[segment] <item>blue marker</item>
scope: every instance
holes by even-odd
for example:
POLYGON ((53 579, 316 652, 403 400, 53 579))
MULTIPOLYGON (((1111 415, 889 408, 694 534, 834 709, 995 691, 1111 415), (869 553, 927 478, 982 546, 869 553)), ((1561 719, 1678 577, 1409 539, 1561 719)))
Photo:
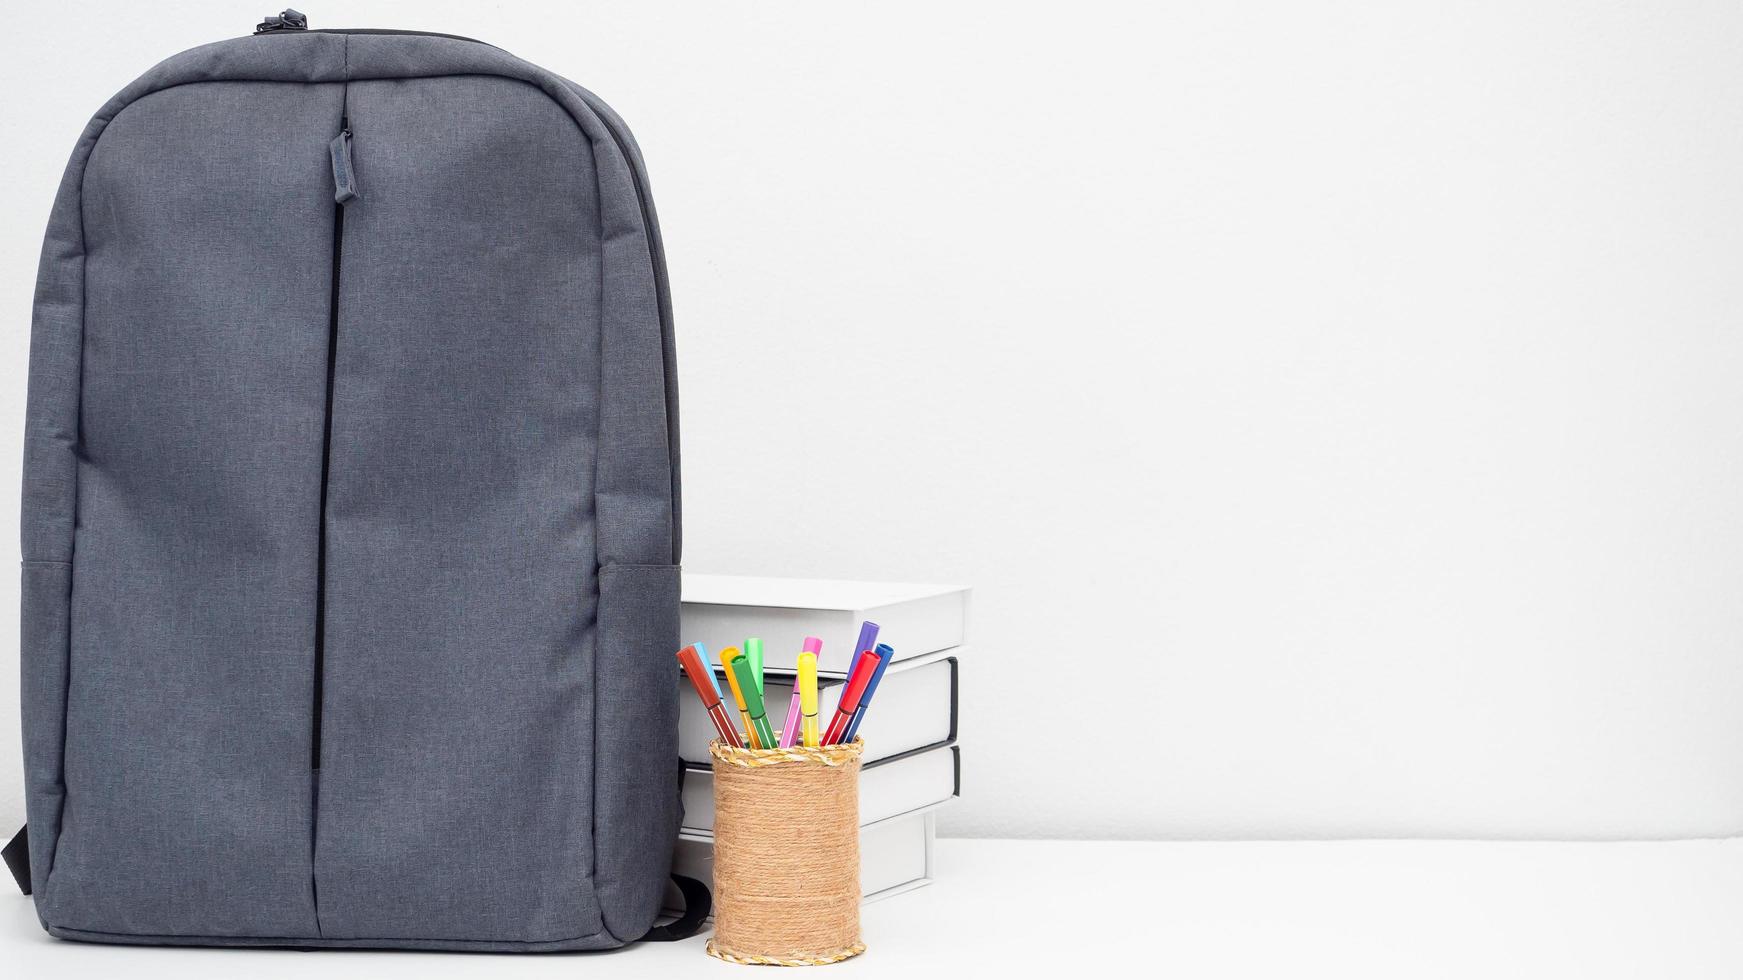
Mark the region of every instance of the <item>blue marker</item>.
POLYGON ((715 667, 705 648, 702 644, 693 644, 704 671, 703 672, 714 687, 715 694, 722 697, 724 696, 715 672, 715 667))
POLYGON ((862 721, 873 696, 885 671, 893 657, 893 650, 888 644, 878 644, 874 651, 880 659, 862 694, 854 715, 840 741, 845 745, 852 742, 862 721))

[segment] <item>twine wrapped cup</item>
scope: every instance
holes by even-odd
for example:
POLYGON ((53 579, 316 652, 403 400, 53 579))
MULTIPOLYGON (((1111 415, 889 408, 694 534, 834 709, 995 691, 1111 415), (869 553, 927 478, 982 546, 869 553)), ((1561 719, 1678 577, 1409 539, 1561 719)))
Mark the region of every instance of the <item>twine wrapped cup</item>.
POLYGON ((866 950, 860 938, 858 779, 864 741, 856 738, 852 744, 780 749, 731 748, 715 742, 711 745, 715 801, 714 897, 715 927, 706 952, 729 962, 750 965, 807 966, 839 962, 866 950))

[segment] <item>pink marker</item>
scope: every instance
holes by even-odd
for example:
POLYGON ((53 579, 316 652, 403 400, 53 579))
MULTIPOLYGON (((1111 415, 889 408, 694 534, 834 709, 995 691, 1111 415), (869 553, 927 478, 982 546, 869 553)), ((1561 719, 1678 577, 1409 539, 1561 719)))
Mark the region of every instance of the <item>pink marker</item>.
MULTIPOLYGON (((797 741, 802 713, 799 687, 796 680, 790 704, 789 711, 782 729, 779 743, 782 748, 791 747, 797 741)), ((816 637, 806 637, 803 646, 803 651, 820 656, 822 641, 816 637)))

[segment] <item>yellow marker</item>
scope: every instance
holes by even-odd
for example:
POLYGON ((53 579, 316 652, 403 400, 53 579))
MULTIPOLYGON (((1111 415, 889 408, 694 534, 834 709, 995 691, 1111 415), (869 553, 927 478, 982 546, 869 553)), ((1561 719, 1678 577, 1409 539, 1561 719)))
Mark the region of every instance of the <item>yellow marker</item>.
POLYGON ((817 658, 815 653, 805 652, 799 655, 797 666, 797 680, 801 706, 801 718, 802 746, 817 747, 820 743, 818 712, 817 658))
POLYGON ((721 658, 730 687, 752 748, 765 748, 758 737, 749 712, 747 702, 739 681, 732 667, 732 662, 743 657, 742 652, 736 648, 728 647, 721 651, 721 658))

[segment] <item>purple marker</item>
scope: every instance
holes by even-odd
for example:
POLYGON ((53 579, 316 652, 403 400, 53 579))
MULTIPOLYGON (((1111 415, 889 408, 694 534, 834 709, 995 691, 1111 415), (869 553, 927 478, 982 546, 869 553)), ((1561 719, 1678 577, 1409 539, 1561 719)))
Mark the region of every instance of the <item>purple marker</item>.
MULTIPOLYGON (((799 732, 801 713, 801 692, 796 677, 788 714, 782 728, 779 745, 783 748, 791 747, 796 742, 799 732)), ((803 652, 820 655, 822 642, 819 638, 807 636, 803 645, 803 652)))
POLYGON ((850 652, 848 669, 850 674, 862 654, 874 651, 880 629, 879 625, 870 621, 864 621, 859 634, 858 642, 854 649, 850 652))

